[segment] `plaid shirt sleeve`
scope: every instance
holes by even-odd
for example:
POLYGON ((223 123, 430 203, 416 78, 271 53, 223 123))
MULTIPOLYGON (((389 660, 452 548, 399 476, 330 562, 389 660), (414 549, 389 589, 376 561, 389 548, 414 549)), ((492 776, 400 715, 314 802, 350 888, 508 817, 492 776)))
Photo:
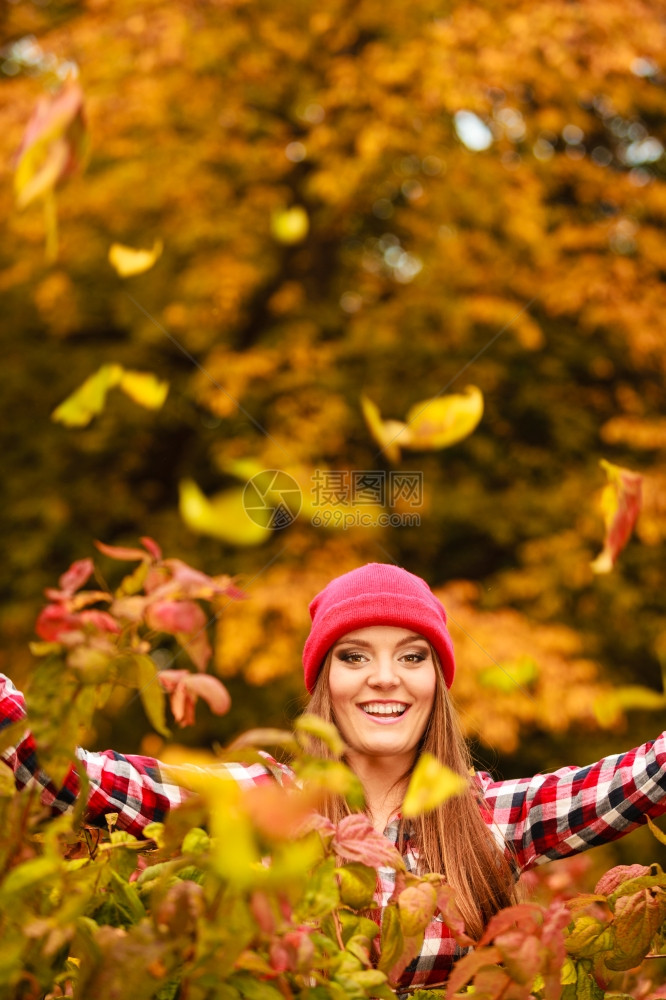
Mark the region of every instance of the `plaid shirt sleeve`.
POLYGON ((587 767, 564 767, 551 773, 537 775, 531 778, 497 781, 485 772, 477 774, 485 804, 486 822, 515 855, 517 863, 523 870, 548 861, 565 857, 619 838, 646 822, 646 817, 654 818, 666 813, 666 732, 656 739, 628 752, 607 757, 587 767))
MULTIPOLYGON (((86 820, 91 824, 106 827, 105 816, 110 813, 118 813, 117 826, 140 838, 148 823, 163 821, 170 810, 183 802, 189 793, 177 785, 156 759, 134 755, 123 755, 111 750, 99 753, 78 749, 77 756, 84 764, 90 783, 86 820)), ((78 794, 79 782, 75 767, 71 768, 59 789, 39 767, 34 739, 28 730, 16 744, 0 754, 1 759, 13 770, 17 787, 21 789, 34 780, 41 788, 41 802, 55 813, 63 812, 72 806, 78 794)), ((238 784, 246 787, 271 782, 276 779, 285 785, 291 781, 290 769, 262 752, 265 764, 220 763, 215 769, 227 771, 238 784)), ((0 730, 26 718, 24 698, 9 679, 0 674, 0 730)))

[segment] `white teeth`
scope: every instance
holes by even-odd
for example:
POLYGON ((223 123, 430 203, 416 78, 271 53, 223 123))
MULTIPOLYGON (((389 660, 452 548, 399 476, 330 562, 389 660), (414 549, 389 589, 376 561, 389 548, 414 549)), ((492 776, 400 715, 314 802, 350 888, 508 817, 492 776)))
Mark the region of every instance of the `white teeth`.
POLYGON ((399 703, 395 702, 390 704, 384 703, 366 703, 361 706, 363 710, 366 714, 387 716, 396 715, 402 715, 409 705, 403 703, 399 703))

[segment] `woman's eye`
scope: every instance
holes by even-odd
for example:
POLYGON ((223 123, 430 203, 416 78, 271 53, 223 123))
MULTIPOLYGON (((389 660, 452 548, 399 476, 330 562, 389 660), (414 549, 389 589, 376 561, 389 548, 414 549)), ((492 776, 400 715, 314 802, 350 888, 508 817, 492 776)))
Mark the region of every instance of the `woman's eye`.
POLYGON ((358 663, 363 662, 363 654, 359 653, 353 653, 342 653, 338 654, 339 659, 344 662, 351 663, 358 663))
POLYGON ((408 661, 408 662, 417 663, 423 662, 426 658, 427 654, 419 652, 415 652, 404 655, 404 659, 408 661))

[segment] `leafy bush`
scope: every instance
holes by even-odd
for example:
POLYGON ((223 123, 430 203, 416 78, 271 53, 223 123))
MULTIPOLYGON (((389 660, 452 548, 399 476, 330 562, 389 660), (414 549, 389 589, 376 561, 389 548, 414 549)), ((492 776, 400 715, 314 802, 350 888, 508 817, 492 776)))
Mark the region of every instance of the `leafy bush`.
MULTIPOLYGON (((468 938, 452 892, 438 873, 418 877, 407 872, 396 848, 375 831, 362 810, 363 794, 357 778, 340 760, 322 760, 312 749, 322 742, 336 755, 342 750, 338 734, 319 719, 303 716, 292 733, 258 730, 221 753, 218 768, 173 767, 174 777, 192 793, 163 823, 146 826, 142 840, 116 827, 118 816, 108 815, 106 832, 84 823, 84 794, 74 810, 54 818, 45 811, 32 785, 17 793, 9 772, 0 772, 0 1000, 69 996, 99 1000, 241 1000, 393 998, 401 973, 420 948, 426 926, 438 913, 462 947, 475 946, 455 966, 446 988, 412 992, 418 1000, 472 994, 480 1000, 577 1000, 627 996, 647 999, 665 996, 638 967, 652 947, 659 951, 666 917, 666 876, 657 865, 614 868, 601 879, 595 893, 509 907, 493 917, 479 941, 468 938), (281 745, 290 753, 297 782, 269 782, 244 791, 229 775, 224 760, 266 761, 250 744, 281 745), (346 796, 353 811, 336 826, 316 811, 324 794, 332 788, 346 796), (395 890, 381 916, 375 901, 378 866, 395 870, 395 890)), ((103 550, 112 557, 137 560, 138 568, 114 592, 80 590, 93 571, 92 561, 82 560, 65 573, 38 621, 37 665, 27 698, 41 761, 61 780, 72 763, 78 730, 94 707, 106 702, 118 684, 138 690, 153 724, 165 732, 165 692, 149 652, 169 634, 187 651, 200 672, 166 671, 175 716, 183 723, 190 717, 194 695, 202 692, 219 712, 227 707, 220 682, 203 672, 210 655, 201 603, 241 596, 227 577, 209 578, 176 560, 164 560, 154 542, 144 539, 144 550, 103 550)), ((439 784, 440 802, 452 789, 431 761, 414 773, 408 801, 434 806, 432 789, 439 784)), ((24 725, 16 722, 3 732, 2 750, 20 738, 24 725)))

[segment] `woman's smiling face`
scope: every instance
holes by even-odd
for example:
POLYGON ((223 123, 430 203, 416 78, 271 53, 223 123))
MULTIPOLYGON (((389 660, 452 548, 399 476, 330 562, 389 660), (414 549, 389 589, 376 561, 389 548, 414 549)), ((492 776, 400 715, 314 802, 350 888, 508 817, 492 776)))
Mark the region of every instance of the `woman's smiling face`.
POLYGON ((428 723, 433 705, 436 687, 436 669, 428 641, 411 630, 381 625, 354 630, 336 641, 333 647, 329 676, 331 702, 335 721, 347 745, 353 753, 372 757, 403 756, 412 760, 428 723))

